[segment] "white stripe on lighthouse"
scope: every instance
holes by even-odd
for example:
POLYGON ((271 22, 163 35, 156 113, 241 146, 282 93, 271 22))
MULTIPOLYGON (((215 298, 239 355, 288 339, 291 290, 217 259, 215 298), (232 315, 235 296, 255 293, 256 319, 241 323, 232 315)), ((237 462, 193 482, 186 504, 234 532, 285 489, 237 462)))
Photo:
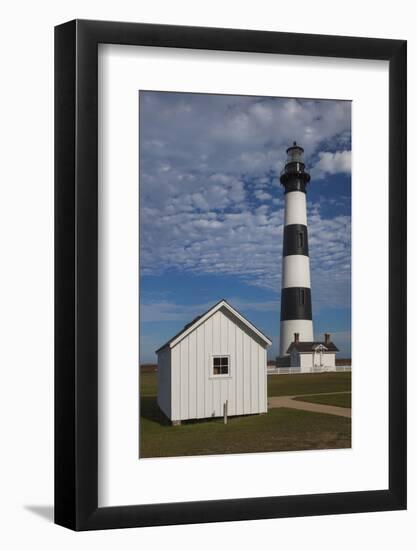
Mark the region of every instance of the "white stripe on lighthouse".
POLYGON ((289 346, 294 340, 294 333, 299 333, 299 337, 300 341, 314 341, 313 332, 313 324, 312 320, 291 320, 281 321, 280 328, 280 357, 284 356, 287 352, 289 346))
POLYGON ((298 191, 292 191, 285 194, 285 218, 284 225, 298 224, 307 225, 307 216, 306 193, 298 191))
POLYGON ((297 287, 301 287, 310 288, 310 268, 309 257, 301 254, 295 254, 283 257, 283 271, 282 288, 297 287))

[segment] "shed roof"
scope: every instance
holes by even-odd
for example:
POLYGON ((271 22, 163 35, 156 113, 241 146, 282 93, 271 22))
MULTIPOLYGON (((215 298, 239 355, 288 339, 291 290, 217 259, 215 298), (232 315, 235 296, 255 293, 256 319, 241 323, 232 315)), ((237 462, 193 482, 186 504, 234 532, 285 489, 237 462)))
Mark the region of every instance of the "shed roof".
POLYGON ((298 342, 292 342, 288 348, 287 353, 291 353, 292 350, 295 349, 300 352, 313 352, 317 346, 322 345, 325 349, 325 351, 330 352, 335 352, 340 351, 333 342, 326 343, 322 341, 300 341, 298 342))
POLYGON ((210 308, 204 313, 196 317, 184 326, 183 329, 176 334, 162 346, 156 350, 156 354, 167 347, 172 348, 196 328, 217 311, 222 308, 224 308, 238 320, 242 322, 247 328, 255 334, 268 346, 272 344, 272 341, 251 323, 224 299, 222 299, 210 308))

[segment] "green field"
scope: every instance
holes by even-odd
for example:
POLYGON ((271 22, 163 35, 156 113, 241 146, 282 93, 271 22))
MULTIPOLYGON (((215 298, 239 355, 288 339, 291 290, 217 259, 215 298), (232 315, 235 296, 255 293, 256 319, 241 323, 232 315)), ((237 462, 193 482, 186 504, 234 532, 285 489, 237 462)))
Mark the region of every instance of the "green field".
MULTIPOLYGON (((197 421, 184 422, 181 426, 172 426, 160 411, 156 402, 156 373, 152 370, 143 370, 140 377, 141 405, 140 458, 152 457, 198 455, 256 452, 306 450, 314 449, 347 448, 351 446, 351 422, 348 418, 284 408, 270 409, 267 414, 230 417, 226 426, 220 418, 197 421)), ((268 396, 295 395, 350 391, 350 372, 304 375, 268 375, 268 396)))
POLYGON ((342 372, 338 373, 301 374, 281 375, 268 375, 268 396, 287 396, 322 393, 341 392, 351 391, 351 372, 342 372))
POLYGON ((321 404, 328 405, 336 406, 346 408, 351 408, 351 395, 350 391, 345 393, 334 394, 324 395, 315 395, 300 397, 295 398, 295 400, 321 404))

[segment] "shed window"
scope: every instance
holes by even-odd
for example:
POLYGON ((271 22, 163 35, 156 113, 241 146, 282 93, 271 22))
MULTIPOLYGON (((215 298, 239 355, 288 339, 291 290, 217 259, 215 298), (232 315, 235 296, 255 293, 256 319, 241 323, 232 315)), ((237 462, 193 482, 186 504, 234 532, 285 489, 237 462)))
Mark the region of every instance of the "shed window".
POLYGON ((229 356, 217 356, 213 357, 213 375, 228 375, 229 373, 229 356))

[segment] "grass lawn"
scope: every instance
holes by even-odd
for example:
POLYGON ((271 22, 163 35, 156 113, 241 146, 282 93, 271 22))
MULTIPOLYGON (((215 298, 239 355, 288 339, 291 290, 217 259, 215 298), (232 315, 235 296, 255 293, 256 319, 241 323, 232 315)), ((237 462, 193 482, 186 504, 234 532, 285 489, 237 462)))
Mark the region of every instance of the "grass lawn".
MULTIPOLYGON (((351 422, 348 418, 283 408, 270 409, 266 415, 253 415, 229 418, 226 426, 220 418, 184 423, 180 426, 172 426, 159 410, 156 401, 156 372, 141 372, 141 406, 140 457, 180 456, 253 452, 286 451, 316 449, 349 448, 351 444, 351 422)), ((295 395, 305 393, 323 393, 337 391, 350 391, 350 373, 324 373, 308 375, 268 375, 268 396, 295 395)))
POLYGON ((274 375, 268 375, 268 396, 283 396, 321 393, 342 392, 351 391, 351 372, 328 372, 330 373, 308 374, 274 375))
POLYGON ((336 406, 346 408, 351 408, 351 394, 349 391, 348 393, 344 393, 329 395, 315 395, 295 398, 295 400, 328 405, 336 406))

